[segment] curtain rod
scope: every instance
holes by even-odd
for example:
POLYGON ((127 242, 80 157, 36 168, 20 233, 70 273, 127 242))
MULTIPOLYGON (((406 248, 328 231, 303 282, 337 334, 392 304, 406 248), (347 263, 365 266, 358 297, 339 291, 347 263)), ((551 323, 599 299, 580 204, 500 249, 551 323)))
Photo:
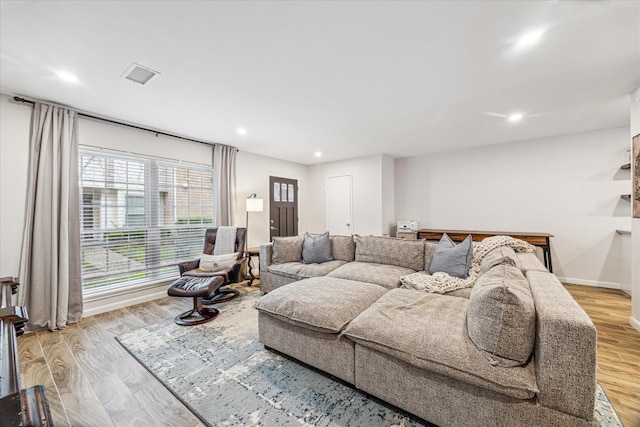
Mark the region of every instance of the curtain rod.
MULTIPOLYGON (((160 135, 167 136, 184 140, 197 143, 204 144, 210 146, 215 146, 215 144, 202 141, 190 138, 172 134, 143 127, 114 120, 96 116, 80 112, 77 112, 79 116, 115 124, 149 132, 156 134, 156 136, 160 135)), ((13 99, 14 101, 19 102, 35 105, 36 101, 26 99, 18 96, 14 96, 13 99)))

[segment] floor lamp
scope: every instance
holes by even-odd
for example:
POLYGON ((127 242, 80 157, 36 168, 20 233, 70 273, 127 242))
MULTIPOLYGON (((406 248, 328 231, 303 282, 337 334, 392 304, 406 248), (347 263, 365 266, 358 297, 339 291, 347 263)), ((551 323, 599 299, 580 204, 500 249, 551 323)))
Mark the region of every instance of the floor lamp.
POLYGON ((248 223, 249 217, 249 212, 263 212, 263 199, 257 197, 256 193, 253 193, 247 197, 246 202, 246 226, 247 230, 245 235, 247 248, 245 249, 249 249, 248 229, 249 229, 248 223))

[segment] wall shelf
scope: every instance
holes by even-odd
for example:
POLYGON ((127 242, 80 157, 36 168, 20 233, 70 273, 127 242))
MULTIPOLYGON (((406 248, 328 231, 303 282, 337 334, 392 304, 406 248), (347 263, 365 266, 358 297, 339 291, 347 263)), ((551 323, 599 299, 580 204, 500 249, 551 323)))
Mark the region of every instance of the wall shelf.
POLYGON ((630 235, 632 234, 630 230, 616 230, 616 233, 620 235, 630 235))

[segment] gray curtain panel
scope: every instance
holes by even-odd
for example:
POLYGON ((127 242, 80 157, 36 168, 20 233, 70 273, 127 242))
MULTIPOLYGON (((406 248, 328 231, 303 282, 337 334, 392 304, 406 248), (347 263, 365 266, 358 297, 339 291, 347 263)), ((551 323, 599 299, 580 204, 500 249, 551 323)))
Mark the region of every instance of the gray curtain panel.
POLYGON ((233 147, 217 144, 214 146, 213 161, 217 184, 217 196, 218 194, 216 224, 218 226, 230 226, 235 225, 235 216, 236 172, 236 159, 237 149, 233 147))
POLYGON ((29 177, 26 214, 22 245, 18 302, 27 307, 29 318, 26 330, 48 329, 53 330, 65 328, 68 323, 80 322, 82 315, 83 300, 82 293, 80 239, 78 172, 78 129, 77 112, 60 107, 36 103, 33 110, 30 143, 29 177))

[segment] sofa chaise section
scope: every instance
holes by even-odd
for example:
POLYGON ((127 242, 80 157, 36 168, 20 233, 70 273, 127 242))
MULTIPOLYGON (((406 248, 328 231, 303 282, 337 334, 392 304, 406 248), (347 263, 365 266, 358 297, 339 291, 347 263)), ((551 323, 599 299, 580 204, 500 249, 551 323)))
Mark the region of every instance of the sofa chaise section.
POLYGON ((385 288, 373 284, 334 278, 318 277, 311 278, 276 289, 262 297, 256 306, 258 313, 260 342, 266 346, 288 355, 354 385, 354 342, 341 335, 345 326, 386 292, 385 288))

